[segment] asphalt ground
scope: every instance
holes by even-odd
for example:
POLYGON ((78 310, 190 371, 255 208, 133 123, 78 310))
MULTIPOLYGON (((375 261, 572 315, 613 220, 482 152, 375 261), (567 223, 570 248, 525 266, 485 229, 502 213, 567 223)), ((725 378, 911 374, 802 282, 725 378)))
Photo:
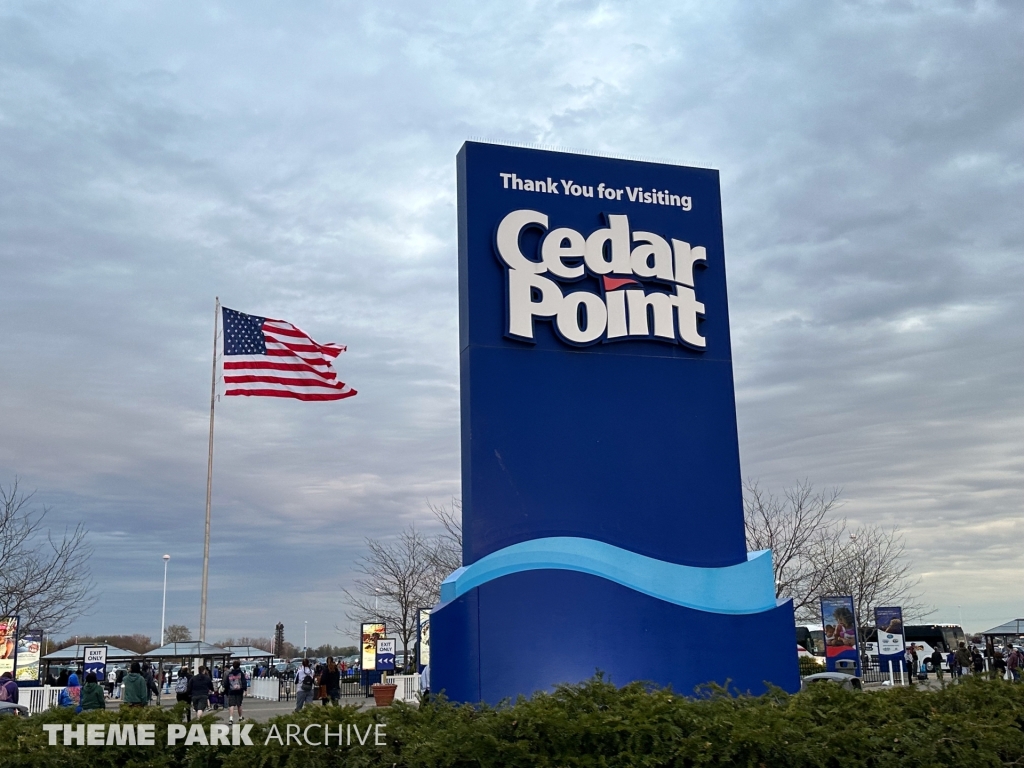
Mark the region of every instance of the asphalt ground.
MULTIPOLYGON (((295 701, 270 701, 247 697, 243 701, 242 713, 244 719, 259 722, 266 722, 274 717, 291 713, 295 708, 295 701)), ((373 697, 347 696, 340 700, 340 706, 355 706, 361 709, 371 708, 375 706, 373 697)), ((160 706, 164 709, 173 708, 177 703, 173 694, 164 694, 160 706)), ((226 707, 215 710, 207 710, 207 713, 215 714, 220 721, 228 722, 228 713, 226 707)), ((115 699, 106 699, 107 709, 119 708, 119 701, 115 699)), ((322 704, 318 701, 311 705, 306 705, 305 709, 313 708, 322 708, 322 704)))

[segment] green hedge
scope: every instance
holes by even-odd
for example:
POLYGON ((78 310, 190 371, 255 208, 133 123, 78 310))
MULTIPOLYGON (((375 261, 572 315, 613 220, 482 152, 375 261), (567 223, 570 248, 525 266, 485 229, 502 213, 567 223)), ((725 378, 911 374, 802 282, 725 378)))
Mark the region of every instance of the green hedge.
POLYGON ((1024 686, 972 678, 933 693, 904 687, 862 694, 819 683, 806 693, 791 696, 778 692, 759 698, 733 698, 711 689, 700 698, 687 698, 635 684, 619 689, 598 678, 580 686, 563 686, 553 693, 496 708, 477 708, 440 702, 418 709, 397 705, 388 710, 313 707, 254 727, 252 747, 166 746, 166 727, 181 715, 152 708, 75 715, 64 709, 33 717, 0 719, 0 767, 187 766, 197 768, 289 768, 327 766, 511 766, 560 768, 564 766, 708 766, 876 768, 915 766, 1024 766, 1024 686), (157 722, 156 747, 49 747, 41 725, 48 722, 157 722), (304 727, 310 723, 357 724, 361 728, 386 722, 387 746, 314 747, 263 743, 272 724, 284 734, 288 724, 304 727))

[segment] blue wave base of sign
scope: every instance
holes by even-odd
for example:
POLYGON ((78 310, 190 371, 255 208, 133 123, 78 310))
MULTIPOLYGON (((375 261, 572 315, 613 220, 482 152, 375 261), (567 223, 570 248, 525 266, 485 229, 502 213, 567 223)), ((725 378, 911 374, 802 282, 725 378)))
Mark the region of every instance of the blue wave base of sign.
POLYGON ((599 577, 574 570, 542 569, 518 571, 469 589, 454 600, 436 606, 431 616, 430 689, 457 701, 497 703, 503 699, 551 690, 560 683, 580 683, 601 671, 615 686, 644 680, 691 696, 698 686, 716 682, 734 692, 764 693, 770 684, 795 693, 800 686, 792 601, 786 601, 759 613, 719 613, 697 610, 653 597, 599 577))
POLYGON ((597 540, 579 537, 548 537, 521 542, 490 554, 453 572, 441 586, 441 602, 447 602, 491 580, 523 571, 552 569, 577 571, 601 577, 650 596, 678 605, 704 611, 733 614, 758 613, 774 609, 776 602, 771 553, 767 550, 749 553, 746 561, 732 566, 718 567, 696 567, 661 561, 597 540))
POLYGON ((496 704, 504 699, 551 690, 558 684, 586 681, 600 671, 615 685, 644 680, 690 696, 698 686, 713 682, 735 692, 762 694, 771 684, 792 692, 798 691, 799 681, 792 602, 786 601, 758 613, 720 613, 697 610, 660 599, 598 576, 574 570, 540 569, 511 573, 475 586, 433 610, 431 625, 431 690, 455 701, 496 704))

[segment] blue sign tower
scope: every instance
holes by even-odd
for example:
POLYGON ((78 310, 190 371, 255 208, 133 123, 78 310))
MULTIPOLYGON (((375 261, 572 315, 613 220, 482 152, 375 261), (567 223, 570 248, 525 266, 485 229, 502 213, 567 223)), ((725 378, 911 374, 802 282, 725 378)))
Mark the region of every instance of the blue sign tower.
POLYGON ((717 682, 745 691, 762 692, 767 681, 793 691, 798 685, 792 603, 776 601, 770 552, 746 552, 728 315, 719 183, 717 171, 468 142, 458 154, 458 195, 464 566, 447 578, 432 617, 431 683, 453 700, 491 702, 586 679, 601 669, 615 684, 647 679, 687 693, 702 683, 717 682))

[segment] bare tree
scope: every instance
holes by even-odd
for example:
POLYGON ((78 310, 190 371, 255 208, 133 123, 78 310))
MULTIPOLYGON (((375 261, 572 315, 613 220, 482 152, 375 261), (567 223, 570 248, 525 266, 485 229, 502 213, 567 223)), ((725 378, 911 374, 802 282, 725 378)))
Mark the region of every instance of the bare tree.
POLYGON ((355 568, 362 576, 354 581, 354 590, 344 589, 351 609, 345 616, 352 622, 383 622, 390 632, 396 633, 407 655, 417 628, 419 608, 435 605, 435 577, 431 559, 433 544, 411 525, 392 540, 366 540, 367 554, 356 562, 355 568))
POLYGON ((173 624, 166 627, 164 642, 166 643, 191 641, 192 637, 190 629, 186 625, 173 624))
POLYGON ((817 492, 806 480, 784 490, 781 498, 760 487, 757 482, 748 480, 744 486, 745 525, 748 548, 752 550, 771 549, 777 597, 793 599, 795 612, 799 615, 815 612, 824 583, 840 555, 842 535, 845 529, 845 520, 832 516, 840 505, 838 488, 817 492))
POLYGON ((86 540, 87 531, 81 523, 56 534, 44 525, 49 508, 36 509, 30 506, 32 495, 20 492, 17 478, 10 486, 0 486, 0 615, 20 615, 22 626, 40 628, 49 632, 65 628, 75 619, 85 614, 94 605, 95 599, 92 595, 94 587, 88 563, 92 552, 86 540))
POLYGON ((745 522, 748 546, 752 549, 772 549, 777 597, 792 598, 797 619, 820 622, 820 597, 853 595, 858 622, 863 626, 873 624, 873 608, 888 604, 901 606, 906 616, 922 616, 930 612, 920 602, 914 590, 918 582, 912 578, 912 567, 906 558, 904 540, 895 527, 890 530, 866 524, 847 534, 847 521, 835 514, 841 504, 839 488, 817 491, 805 480, 783 491, 781 498, 760 487, 756 481, 747 481, 744 488, 745 522))
POLYGON ((462 538, 462 508, 461 499, 453 496, 450 506, 432 504, 428 501, 428 507, 445 531, 432 538, 428 556, 432 571, 431 576, 432 582, 431 591, 434 597, 430 604, 435 604, 439 600, 441 582, 463 565, 462 538))
POLYGON ((840 557, 826 575, 821 587, 821 594, 834 595, 849 595, 853 597, 857 621, 862 627, 874 625, 873 611, 877 607, 889 605, 902 607, 905 618, 920 618, 932 612, 922 604, 915 590, 920 580, 912 578, 912 568, 905 555, 905 543, 897 526, 887 530, 876 526, 861 526, 850 533, 847 541, 843 544, 840 557))

